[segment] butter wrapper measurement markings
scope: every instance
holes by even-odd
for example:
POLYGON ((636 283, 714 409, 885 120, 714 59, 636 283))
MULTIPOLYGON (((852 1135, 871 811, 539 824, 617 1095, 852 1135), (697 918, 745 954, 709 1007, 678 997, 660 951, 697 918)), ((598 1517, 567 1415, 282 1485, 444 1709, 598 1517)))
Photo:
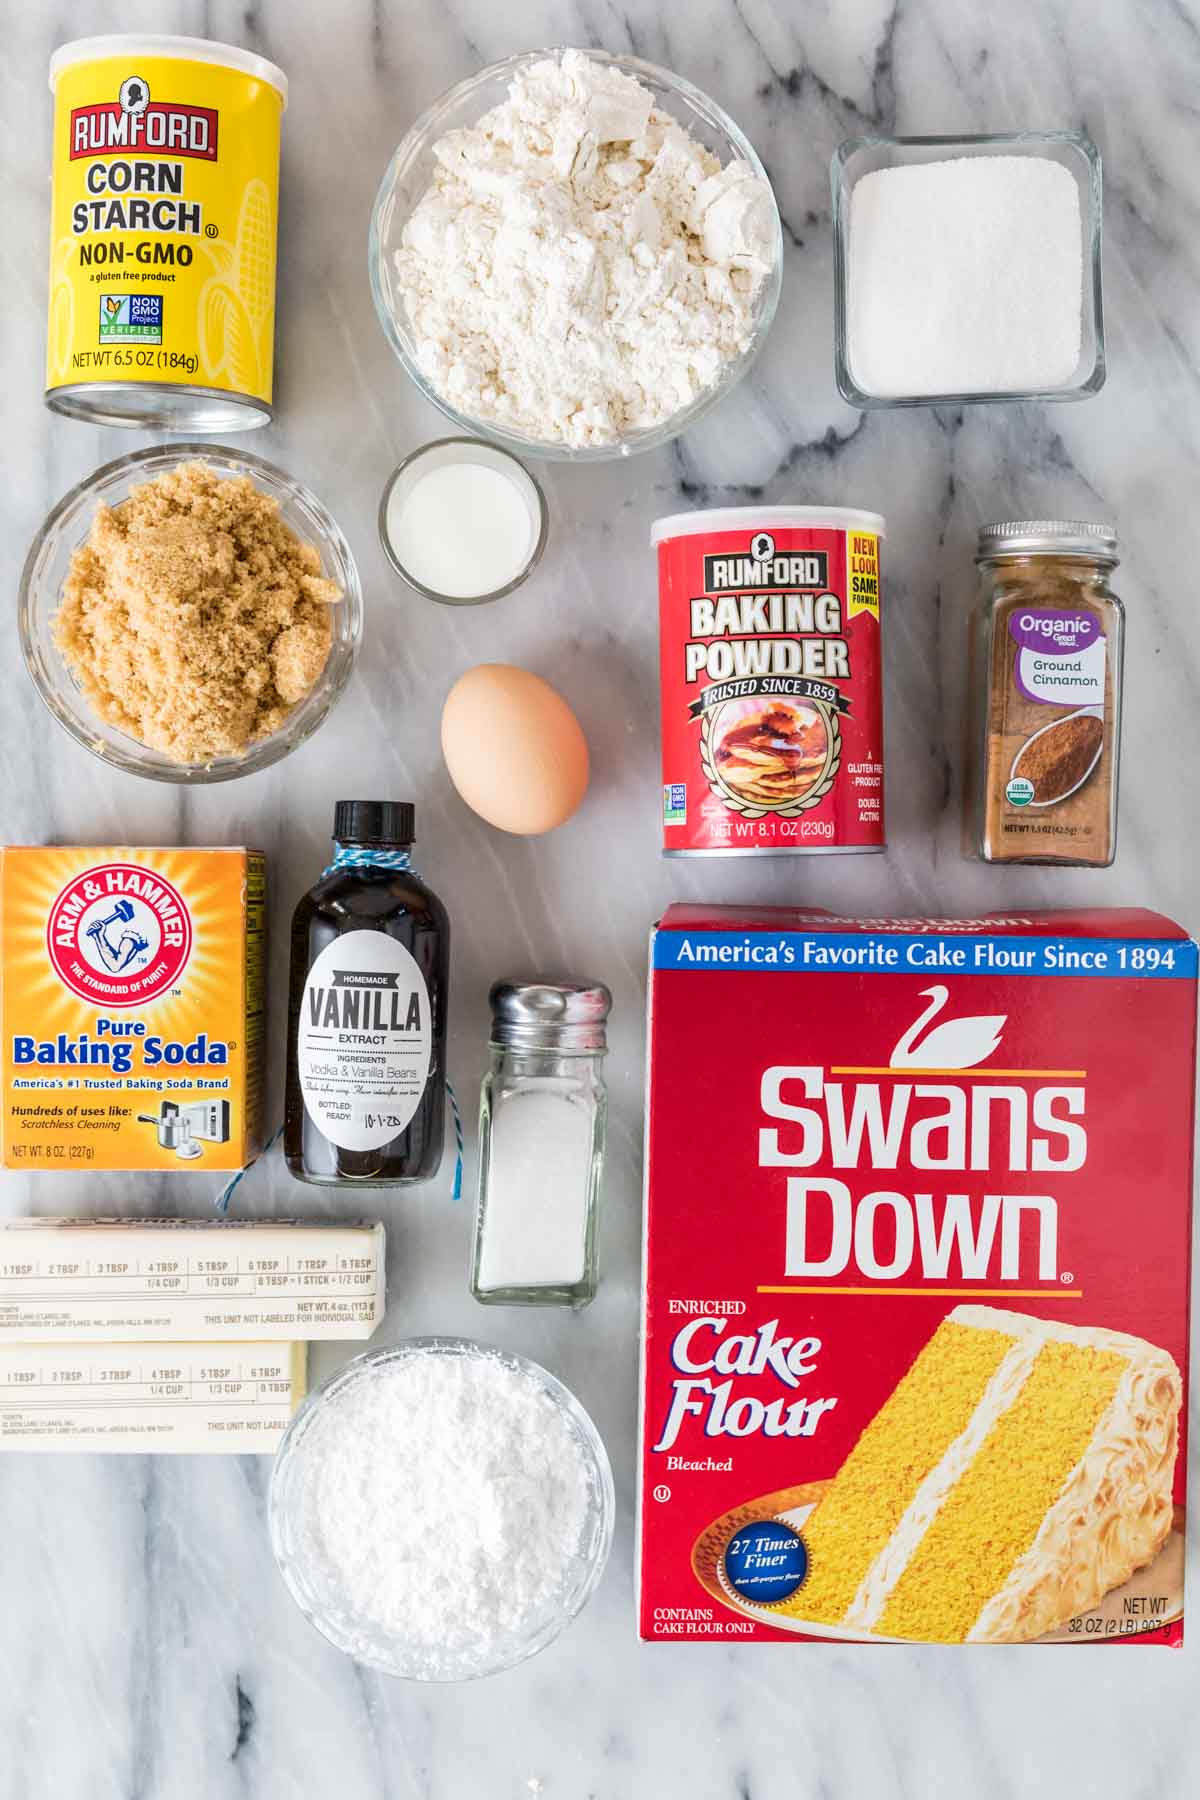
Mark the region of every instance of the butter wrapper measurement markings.
POLYGON ((11 1220, 0 1226, 0 1342, 208 1340, 340 1340, 369 1338, 382 1319, 385 1307, 385 1238, 382 1224, 340 1226, 219 1221, 11 1220))
POLYGON ((303 1343, 157 1343, 149 1345, 57 1343, 0 1343, 0 1449, 43 1452, 273 1453, 305 1391, 306 1347, 303 1343))

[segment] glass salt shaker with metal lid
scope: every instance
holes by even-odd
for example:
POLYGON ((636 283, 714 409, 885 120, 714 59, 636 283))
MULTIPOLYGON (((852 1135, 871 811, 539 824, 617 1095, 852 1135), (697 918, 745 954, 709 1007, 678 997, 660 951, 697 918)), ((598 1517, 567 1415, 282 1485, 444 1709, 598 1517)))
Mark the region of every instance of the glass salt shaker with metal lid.
POLYGON ((1022 520, 984 526, 979 535, 980 601, 972 622, 972 685, 974 724, 968 785, 967 850, 992 863, 1026 862, 1107 867, 1115 857, 1124 626, 1124 606, 1108 584, 1118 560, 1116 534, 1112 527, 1071 520, 1022 520))
POLYGON ((556 1304, 583 1307, 594 1297, 597 1285, 597 1206, 605 1144, 607 1100, 602 1071, 611 994, 602 983, 519 982, 504 979, 491 987, 491 1059, 481 1089, 479 1189, 471 1280, 474 1297, 485 1304, 556 1304))

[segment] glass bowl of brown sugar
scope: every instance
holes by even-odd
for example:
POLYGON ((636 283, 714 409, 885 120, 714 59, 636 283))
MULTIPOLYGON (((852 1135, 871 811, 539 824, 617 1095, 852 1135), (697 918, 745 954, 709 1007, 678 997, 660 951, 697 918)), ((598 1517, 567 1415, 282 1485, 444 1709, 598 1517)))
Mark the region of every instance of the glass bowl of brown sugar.
MULTIPOLYGON (((343 533, 321 502, 302 484, 261 457, 208 443, 183 442, 139 450, 106 464, 69 491, 49 513, 28 552, 18 592, 18 631, 28 671, 47 709, 76 742, 113 768, 156 780, 184 784, 222 782, 266 768, 295 750, 320 727, 349 682, 362 633, 363 597, 356 563, 343 533), (263 659, 233 648, 223 680, 236 707, 236 683, 262 697, 257 709, 240 709, 251 728, 246 737, 193 756, 173 754, 170 745, 187 741, 179 724, 187 705, 166 684, 155 698, 157 718, 143 739, 133 704, 125 711, 116 698, 124 671, 139 688, 144 707, 146 667, 168 661, 194 701, 210 673, 216 639, 206 621, 215 584, 230 590, 253 579, 254 547, 214 528, 202 544, 206 555, 228 559, 206 588, 178 605, 156 596, 152 583, 163 567, 154 544, 115 545, 122 576, 140 555, 152 603, 129 626, 129 644, 122 648, 120 613, 105 619, 94 668, 82 664, 80 649, 106 596, 88 590, 87 570, 79 560, 90 541, 99 508, 112 510, 118 534, 130 495, 194 465, 202 465, 204 493, 190 502, 198 519, 230 498, 219 484, 246 479, 266 506, 249 497, 251 531, 257 506, 265 556, 271 548, 291 561, 291 578, 298 589, 311 582, 302 604, 273 618, 264 598, 263 659), (76 591, 72 642, 64 650, 62 624, 55 628, 69 582, 76 591), (304 620, 328 616, 328 653, 304 640, 304 620), (154 636, 155 611, 170 604, 176 616, 164 621, 160 660, 154 636), (340 596, 318 609, 312 595, 340 596), (194 641, 179 622, 195 617, 194 641)), ((197 540, 184 538, 189 554, 197 540)))

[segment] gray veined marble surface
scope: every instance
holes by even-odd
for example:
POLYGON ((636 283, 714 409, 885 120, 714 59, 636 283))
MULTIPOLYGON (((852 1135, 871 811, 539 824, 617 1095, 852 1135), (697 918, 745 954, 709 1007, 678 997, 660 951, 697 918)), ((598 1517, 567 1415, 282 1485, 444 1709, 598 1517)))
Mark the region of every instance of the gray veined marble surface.
MULTIPOLYGON (((850 910, 968 911, 1049 901, 1145 902, 1200 926, 1197 550, 1200 432, 1200 12, 1198 0, 901 0, 692 0, 692 4, 458 0, 3 2, 0 77, 4 609, 0 837, 5 841, 253 842, 269 853, 274 899, 272 1094, 278 1107, 287 914, 323 864, 334 798, 382 793, 417 801, 420 862, 455 924, 450 1069, 470 1111, 484 1053, 487 984, 513 967, 553 966, 606 979, 616 993, 609 1074, 614 1107, 598 1301, 578 1319, 476 1308, 464 1289, 469 1208, 451 1203, 447 1179, 388 1208, 393 1298, 382 1339, 435 1329, 482 1334, 543 1359, 578 1391, 609 1443, 620 1493, 616 1549, 597 1600, 557 1646, 518 1672, 461 1690, 400 1686, 355 1669, 306 1627, 276 1578, 264 1534, 265 1461, 4 1457, 0 1462, 0 1800, 410 1800, 649 1800, 883 1800, 897 1795, 1182 1800, 1200 1791, 1200 1633, 1185 1652, 638 1646, 633 1629, 632 1549, 644 964, 646 927, 671 897, 809 902, 850 910), (50 110, 44 70, 53 46, 84 33, 143 28, 205 34, 258 48, 282 64, 293 84, 285 125, 276 424, 246 442, 314 487, 349 534, 365 579, 369 630, 352 691, 317 738, 275 770, 193 794, 108 773, 49 720, 21 668, 12 604, 24 549, 51 503, 93 467, 145 440, 53 418, 41 405, 50 110), (771 170, 788 230, 784 295, 772 338, 749 383, 686 440, 629 466, 543 470, 553 516, 548 554, 528 587, 495 607, 457 613, 423 603, 397 585, 375 539, 375 506, 391 466, 442 424, 408 385, 375 323, 364 267, 369 204, 388 155, 415 114, 451 83, 512 50, 557 42, 636 51, 710 90, 746 128, 771 170), (747 496, 874 507, 887 515, 888 856, 673 866, 658 857, 655 590, 646 532, 656 513, 747 496), (842 136, 861 129, 952 132, 1082 125, 1105 155, 1109 383, 1097 398, 1075 405, 857 416, 838 400, 832 376, 828 155, 842 136), (984 871, 957 856, 957 750, 973 533, 980 520, 1033 512, 1116 517, 1130 619, 1121 852, 1111 872, 984 871), (594 750, 594 788, 578 819, 542 843, 503 839, 469 815, 450 789, 438 755, 437 712, 452 677, 478 660, 525 662, 557 683, 577 709, 594 750)), ((6 1176, 4 1212, 207 1210, 211 1180, 6 1176)), ((270 1215, 315 1203, 274 1160, 246 1180, 243 1210, 270 1215)))

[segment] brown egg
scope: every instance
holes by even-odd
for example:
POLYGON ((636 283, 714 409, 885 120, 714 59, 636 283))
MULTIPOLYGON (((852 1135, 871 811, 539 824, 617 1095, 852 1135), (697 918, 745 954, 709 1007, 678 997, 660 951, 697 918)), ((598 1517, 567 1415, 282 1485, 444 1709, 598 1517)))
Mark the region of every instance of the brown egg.
POLYGON ((580 806, 587 788, 589 769, 588 746, 575 715, 554 688, 536 674, 508 664, 481 664, 462 676, 447 695, 441 722, 442 751, 451 780, 467 805, 495 828, 519 835, 541 835, 566 821, 580 806))

